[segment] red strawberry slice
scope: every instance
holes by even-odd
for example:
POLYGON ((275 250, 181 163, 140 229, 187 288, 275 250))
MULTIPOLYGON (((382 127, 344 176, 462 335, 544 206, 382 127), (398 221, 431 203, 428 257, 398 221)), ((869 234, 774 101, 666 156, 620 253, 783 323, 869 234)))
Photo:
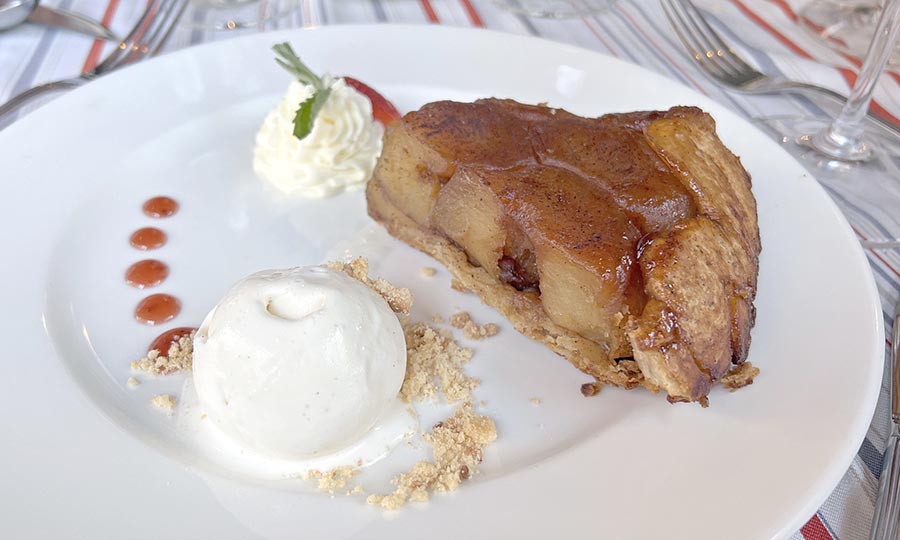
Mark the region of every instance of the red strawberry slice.
POLYGON ((362 82, 352 77, 344 76, 343 78, 347 84, 368 97, 373 106, 373 117, 379 122, 386 126, 391 122, 400 118, 401 115, 394 105, 374 89, 362 82))

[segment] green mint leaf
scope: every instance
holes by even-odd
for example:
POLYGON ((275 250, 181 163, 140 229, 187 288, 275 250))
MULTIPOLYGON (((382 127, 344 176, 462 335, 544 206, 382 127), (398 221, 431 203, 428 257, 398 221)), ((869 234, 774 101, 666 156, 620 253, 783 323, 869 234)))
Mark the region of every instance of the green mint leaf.
POLYGON ((296 138, 300 140, 304 139, 312 130, 316 118, 319 112, 327 100, 331 92, 331 88, 324 88, 317 91, 308 99, 303 102, 297 110, 293 121, 294 129, 293 133, 296 138))
POLYGON ((306 66, 302 62, 289 43, 285 42, 273 46, 273 51, 277 54, 276 62, 295 77, 300 82, 312 86, 318 90, 324 89, 324 85, 321 79, 306 66))
POLYGON ((276 61, 280 66, 296 77, 299 82, 313 87, 315 91, 309 99, 300 104, 295 114, 293 121, 294 128, 293 133, 298 140, 302 140, 312 131, 316 117, 330 95, 331 89, 326 87, 323 81, 306 66, 302 62, 289 43, 285 42, 274 45, 273 49, 277 56, 276 61))

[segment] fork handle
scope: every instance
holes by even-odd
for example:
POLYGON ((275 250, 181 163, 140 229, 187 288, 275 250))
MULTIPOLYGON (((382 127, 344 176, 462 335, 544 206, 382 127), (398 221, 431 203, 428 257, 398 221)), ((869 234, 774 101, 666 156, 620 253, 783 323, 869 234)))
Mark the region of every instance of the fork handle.
MULTIPOLYGON (((828 88, 795 81, 785 82, 784 85, 776 89, 766 92, 761 89, 754 89, 754 93, 773 93, 771 94, 786 92, 807 96, 814 94, 815 95, 829 98, 833 102, 843 107, 846 103, 848 98, 841 94, 828 88)), ((873 112, 870 108, 866 116, 883 129, 888 131, 900 139, 900 129, 879 115, 873 112)))
POLYGON ((894 423, 885 452, 878 496, 869 540, 892 540, 896 539, 898 521, 900 517, 900 443, 900 432, 894 423))
POLYGON ((77 87, 87 82, 87 78, 77 77, 42 84, 29 89, 15 96, 5 103, 0 106, 0 122, 2 122, 6 116, 16 111, 24 105, 39 96, 49 92, 65 90, 77 87))

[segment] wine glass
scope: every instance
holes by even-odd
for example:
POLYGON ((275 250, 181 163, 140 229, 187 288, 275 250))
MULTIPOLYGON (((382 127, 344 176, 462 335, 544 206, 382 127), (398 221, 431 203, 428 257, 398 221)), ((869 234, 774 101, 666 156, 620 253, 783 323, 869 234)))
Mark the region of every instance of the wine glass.
MULTIPOLYGON (((876 27, 883 2, 876 0, 813 0, 802 7, 798 14, 799 20, 805 28, 820 38, 831 48, 839 52, 861 58, 866 53, 876 27)), ((900 64, 900 51, 896 47, 889 60, 889 64, 900 64)))
POLYGON ((781 117, 759 119, 768 127, 780 135, 786 148, 804 163, 833 198, 841 200, 846 210, 865 214, 888 227, 857 230, 867 248, 900 248, 900 146, 900 141, 896 135, 887 131, 866 130, 865 118, 878 78, 883 72, 900 34, 900 0, 888 0, 881 9, 874 33, 858 76, 847 102, 836 118, 830 121, 807 118, 781 117))
POLYGON ((299 8, 299 0, 191 0, 192 12, 182 20, 182 26, 198 29, 231 31, 252 28, 263 30, 268 22, 291 14, 299 8))
POLYGON ((493 0, 495 4, 509 11, 534 17, 549 18, 566 18, 586 16, 605 11, 617 0, 493 0))

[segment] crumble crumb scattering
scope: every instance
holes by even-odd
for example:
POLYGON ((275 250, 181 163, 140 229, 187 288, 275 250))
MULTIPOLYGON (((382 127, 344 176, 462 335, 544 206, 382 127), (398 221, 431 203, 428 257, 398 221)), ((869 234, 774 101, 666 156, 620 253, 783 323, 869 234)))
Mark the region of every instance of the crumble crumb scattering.
POLYGON ((142 371, 155 375, 166 375, 181 371, 190 371, 192 367, 193 341, 195 331, 174 341, 173 341, 165 355, 157 349, 151 349, 143 359, 131 362, 131 370, 142 371))
POLYGON ((165 412, 169 415, 171 415, 175 408, 177 401, 174 396, 166 394, 159 395, 154 395, 151 400, 151 403, 160 410, 165 412))
POLYGON ((367 499, 368 504, 378 506, 388 510, 393 510, 402 506, 408 501, 427 501, 432 491, 452 491, 457 489, 461 483, 477 473, 477 467, 482 461, 484 449, 497 438, 496 428, 492 419, 473 412, 471 402, 466 402, 458 408, 452 417, 435 425, 432 431, 424 436, 424 440, 433 448, 433 461, 421 461, 416 463, 411 470, 394 478, 396 487, 393 493, 383 495, 379 494, 370 495, 367 499))
POLYGON ((470 360, 472 355, 471 349, 460 347, 448 331, 436 329, 424 323, 406 323, 404 327, 407 349, 407 369, 405 378, 400 391, 400 397, 406 402, 432 400, 440 390, 448 402, 455 402, 470 399, 472 390, 479 384, 478 379, 466 376, 461 367, 470 360))
POLYGON ((451 326, 458 329, 462 329, 464 334, 467 339, 479 340, 496 335, 499 331, 499 327, 495 323, 490 323, 483 325, 479 325, 472 320, 468 312, 462 311, 451 316, 449 320, 451 326))
POLYGON ((530 399, 530 403, 537 406, 541 404, 541 399, 536 397, 530 399))
POLYGON ((352 496, 361 494, 365 494, 365 492, 362 486, 361 485, 357 485, 352 488, 352 489, 347 491, 346 494, 348 496, 352 496))
POLYGON ((437 324, 441 324, 445 322, 442 316, 438 314, 434 314, 431 321, 437 324))
POLYGON ((136 378, 132 376, 127 379, 126 383, 128 387, 133 389, 139 386, 140 385, 140 381, 136 378))
POLYGON ((422 276, 427 277, 431 277, 435 275, 437 271, 435 268, 431 267, 422 267, 420 271, 422 276))
POLYGON ((412 295, 409 289, 396 287, 386 280, 380 278, 373 280, 368 276, 368 263, 365 258, 359 257, 348 263, 328 262, 325 266, 334 270, 342 271, 351 277, 366 285, 383 297, 395 313, 408 314, 413 301, 412 295))
POLYGON ((332 494, 336 491, 344 488, 349 480, 357 474, 358 470, 350 466, 342 466, 324 472, 317 470, 310 470, 306 477, 318 480, 318 489, 322 491, 326 491, 332 494))
POLYGON ((733 392, 740 388, 753 384, 755 378, 759 373, 759 368, 753 366, 751 362, 744 362, 725 375, 720 381, 727 389, 733 392))

